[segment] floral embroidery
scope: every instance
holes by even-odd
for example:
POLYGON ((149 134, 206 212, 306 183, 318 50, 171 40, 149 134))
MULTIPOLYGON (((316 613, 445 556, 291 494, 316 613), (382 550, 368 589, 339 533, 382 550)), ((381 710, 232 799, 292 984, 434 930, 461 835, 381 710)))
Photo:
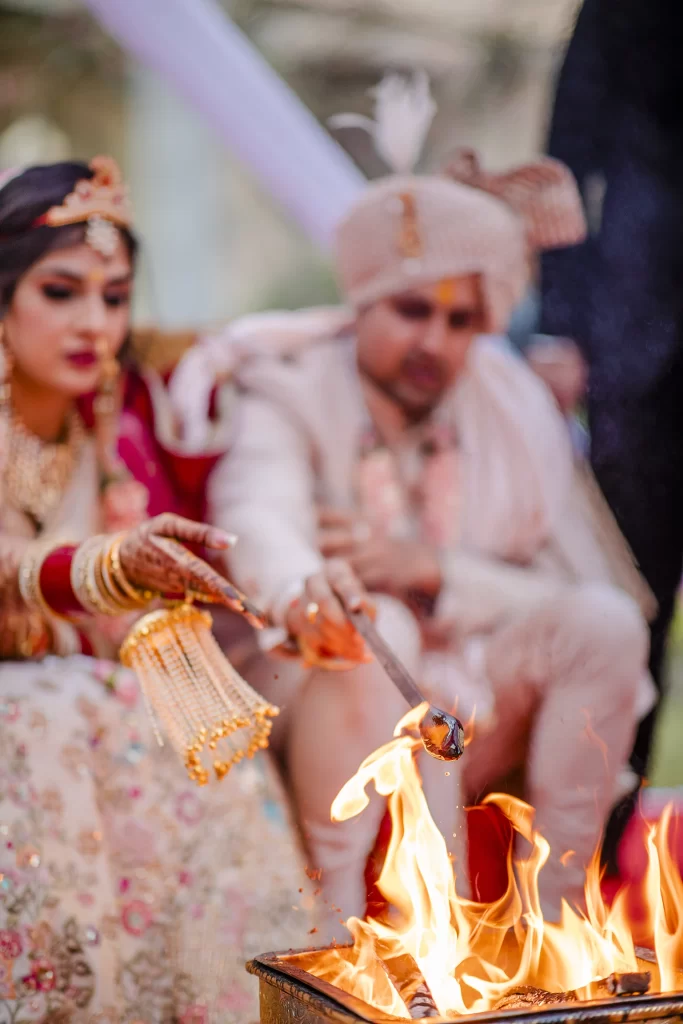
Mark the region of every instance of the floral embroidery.
POLYGON ((47 812, 53 812, 58 815, 62 812, 64 807, 61 795, 57 789, 51 788, 43 791, 41 798, 41 805, 43 810, 47 812))
POLYGON ((200 821, 203 813, 201 802, 196 794, 188 790, 180 794, 176 801, 176 813, 179 820, 185 824, 190 825, 195 825, 200 821))
POLYGON ((102 833, 98 831, 86 830, 81 830, 78 835, 77 840, 77 847, 80 853, 85 857, 94 857, 98 855, 100 851, 102 843, 102 833))
POLYGON ((29 844, 19 848, 16 853, 16 864, 18 868, 22 869, 39 867, 40 863, 40 853, 37 847, 29 844))
POLYGON ((55 968, 51 961, 47 959, 41 959, 34 962, 30 973, 22 978, 22 982, 27 988, 42 992, 50 992, 55 988, 56 982, 55 968))
POLYGON ((11 960, 0 959, 0 998, 10 1000, 15 998, 16 994, 13 978, 13 964, 11 960))
POLYGON ((191 790, 173 751, 156 747, 139 701, 137 682, 127 671, 83 658, 32 665, 0 665, 0 706, 13 706, 12 715, 0 715, 0 1019, 45 1024, 179 1024, 201 1024, 205 1007, 212 1021, 222 988, 220 1021, 244 1024, 258 1019, 257 982, 243 972, 246 959, 268 949, 307 945, 311 922, 306 913, 291 908, 301 904, 300 888, 307 884, 277 784, 265 757, 239 766, 213 790, 191 790), (39 734, 33 724, 42 715, 39 734))
POLYGON ((136 936, 142 936, 152 922, 152 913, 145 903, 139 900, 135 900, 124 906, 122 913, 122 920, 124 927, 129 934, 136 936))
POLYGON ((180 1024, 207 1024, 208 1020, 208 1008, 204 1005, 197 1004, 189 1007, 183 1014, 180 1019, 180 1024))
POLYGON ((38 955, 42 955, 48 950, 52 935, 51 929, 45 922, 41 922, 34 927, 30 926, 27 928, 28 940, 31 950, 38 955))
POLYGON ((16 930, 10 929, 2 929, 0 932, 0 959, 7 961, 17 959, 23 951, 23 945, 21 936, 16 930))

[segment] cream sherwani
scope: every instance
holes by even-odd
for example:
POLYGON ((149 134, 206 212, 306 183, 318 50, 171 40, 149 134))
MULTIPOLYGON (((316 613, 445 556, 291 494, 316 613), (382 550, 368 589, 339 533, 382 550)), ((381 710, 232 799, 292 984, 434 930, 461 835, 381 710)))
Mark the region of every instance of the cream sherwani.
MULTIPOLYGON (((458 437, 461 463, 458 543, 445 554, 443 582, 433 616, 447 640, 445 649, 427 651, 418 622, 400 600, 380 595, 378 622, 382 632, 434 702, 466 716, 477 706, 475 738, 448 777, 441 764, 424 756, 423 780, 432 811, 452 850, 462 883, 463 835, 461 807, 521 763, 525 765, 526 797, 537 809, 537 824, 553 848, 540 882, 546 913, 558 914, 561 896, 580 899, 583 872, 615 795, 637 722, 651 703, 651 685, 646 674, 647 632, 640 608, 647 596, 611 523, 597 513, 573 461, 564 423, 543 386, 501 339, 481 338, 473 346, 465 372, 434 414, 458 437), (560 860, 570 847, 577 856, 560 860)), ((241 370, 242 393, 234 448, 212 477, 209 496, 214 522, 239 535, 231 557, 231 572, 281 623, 288 602, 323 561, 316 547, 317 503, 353 510, 359 439, 369 415, 356 367, 353 338, 317 342, 290 360, 258 359, 241 370)), ((378 800, 357 820, 332 826, 328 810, 334 795, 367 754, 387 740, 406 706, 375 663, 341 673, 311 670, 264 656, 250 667, 249 679, 284 707, 285 755, 302 827, 313 859, 322 868, 325 897, 346 916, 364 912, 363 867, 383 811, 378 800)), ((397 458, 407 457, 415 440, 409 430, 395 442, 397 458)))

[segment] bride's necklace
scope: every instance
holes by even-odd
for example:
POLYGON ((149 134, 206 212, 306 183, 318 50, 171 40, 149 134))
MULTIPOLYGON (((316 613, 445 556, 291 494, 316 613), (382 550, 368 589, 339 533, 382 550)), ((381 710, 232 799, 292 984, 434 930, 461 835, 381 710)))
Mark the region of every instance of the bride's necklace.
POLYGON ((45 442, 27 429, 14 413, 9 413, 7 457, 5 471, 5 494, 10 503, 30 517, 37 527, 42 527, 61 501, 72 478, 85 437, 85 430, 78 413, 74 409, 69 415, 64 439, 56 442, 45 442))

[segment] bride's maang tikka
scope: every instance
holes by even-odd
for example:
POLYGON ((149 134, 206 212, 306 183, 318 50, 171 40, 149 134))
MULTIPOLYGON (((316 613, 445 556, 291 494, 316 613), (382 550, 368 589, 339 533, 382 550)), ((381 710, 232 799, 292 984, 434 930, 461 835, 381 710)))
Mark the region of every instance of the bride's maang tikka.
POLYGON ((130 228, 132 220, 132 212, 126 187, 123 182, 120 170, 113 158, 99 155, 88 164, 93 174, 92 178, 79 180, 73 191, 66 196, 62 204, 51 208, 34 222, 34 226, 61 227, 81 223, 86 223, 86 243, 107 259, 114 255, 118 241, 117 228, 130 228))

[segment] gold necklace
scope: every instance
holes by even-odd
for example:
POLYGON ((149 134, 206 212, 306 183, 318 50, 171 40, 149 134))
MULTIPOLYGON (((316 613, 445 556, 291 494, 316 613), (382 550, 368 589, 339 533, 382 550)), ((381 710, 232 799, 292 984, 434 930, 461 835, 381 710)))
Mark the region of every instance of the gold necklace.
POLYGON ((57 442, 45 442, 29 431, 15 415, 11 414, 9 420, 7 458, 5 470, 5 494, 10 503, 29 516, 37 526, 42 526, 62 500, 74 472, 85 436, 84 426, 76 410, 69 414, 65 440, 57 442))

